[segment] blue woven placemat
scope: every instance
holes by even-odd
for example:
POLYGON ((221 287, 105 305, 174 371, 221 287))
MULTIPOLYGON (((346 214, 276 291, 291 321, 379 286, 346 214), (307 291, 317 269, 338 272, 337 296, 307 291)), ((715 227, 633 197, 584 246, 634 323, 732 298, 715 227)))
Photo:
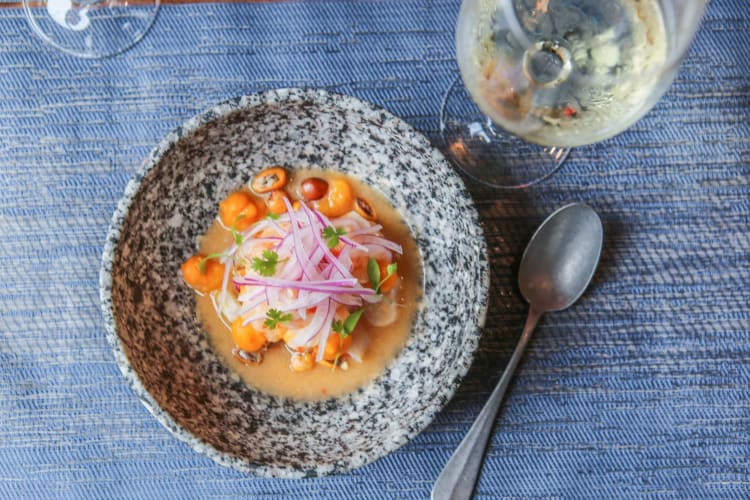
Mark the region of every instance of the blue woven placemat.
POLYGON ((654 110, 625 134, 601 144, 575 150, 562 170, 546 184, 520 193, 497 192, 469 182, 483 220, 492 257, 492 299, 487 326, 475 364, 455 399, 425 432, 398 452, 348 475, 304 481, 261 480, 219 466, 175 439, 150 416, 123 381, 104 337, 97 292, 99 259, 110 216, 131 174, 157 141, 183 120, 228 97, 274 87, 311 86, 351 94, 386 107, 437 141, 439 102, 456 75, 452 34, 459 1, 418 1, 164 6, 152 31, 136 48, 112 60, 82 61, 54 52, 33 36, 19 9, 0 8, 0 445, 0 498, 202 498, 250 496, 314 498, 426 498, 440 469, 467 430, 499 376, 522 326, 526 309, 514 285, 514 271, 527 238, 546 214, 568 201, 585 201, 599 211, 605 224, 606 241, 601 265, 590 290, 573 309, 546 317, 535 334, 503 408, 477 491, 477 498, 525 497, 580 498, 655 496, 671 498, 750 498, 750 23, 745 0, 714 1, 678 79, 654 110))

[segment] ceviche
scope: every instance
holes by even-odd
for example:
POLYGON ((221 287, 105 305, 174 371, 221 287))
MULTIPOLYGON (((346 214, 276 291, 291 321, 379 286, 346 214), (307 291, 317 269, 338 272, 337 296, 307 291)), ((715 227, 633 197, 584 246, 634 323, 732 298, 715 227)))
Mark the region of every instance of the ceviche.
POLYGON ((287 353, 289 369, 294 372, 310 371, 316 366, 345 370, 365 359, 373 332, 396 323, 399 316, 410 315, 398 293, 403 287, 400 264, 404 254, 403 245, 386 237, 374 204, 356 190, 356 184, 344 176, 301 176, 292 182, 290 172, 280 167, 271 167, 255 176, 246 188, 229 194, 219 205, 217 222, 230 237, 228 246, 220 251, 192 256, 183 263, 181 269, 184 281, 199 294, 208 297, 217 316, 232 337, 234 358, 248 365, 262 364, 268 349, 282 345, 287 353))

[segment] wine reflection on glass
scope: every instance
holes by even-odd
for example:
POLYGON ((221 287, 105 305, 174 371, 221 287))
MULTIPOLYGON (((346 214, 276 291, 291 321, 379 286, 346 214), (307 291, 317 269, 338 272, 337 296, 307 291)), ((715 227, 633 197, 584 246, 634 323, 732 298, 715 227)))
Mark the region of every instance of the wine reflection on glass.
POLYGON ((495 187, 524 188, 547 178, 565 161, 570 147, 592 144, 609 138, 627 129, 653 107, 670 85, 698 28, 707 0, 463 0, 456 28, 456 51, 460 74, 444 98, 441 113, 441 130, 448 156, 471 177, 495 187))

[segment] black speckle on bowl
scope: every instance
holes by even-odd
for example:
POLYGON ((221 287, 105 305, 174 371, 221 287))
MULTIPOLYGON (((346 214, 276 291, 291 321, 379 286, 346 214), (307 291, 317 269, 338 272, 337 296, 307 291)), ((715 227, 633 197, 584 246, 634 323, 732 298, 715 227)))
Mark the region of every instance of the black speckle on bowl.
POLYGON ((460 179, 427 140, 398 118, 358 99, 317 90, 284 89, 231 99, 194 118, 168 135, 154 150, 128 185, 115 213, 105 245, 100 279, 102 307, 108 336, 118 364, 136 394, 163 425, 194 448, 222 464, 264 476, 283 477, 311 477, 346 471, 370 462, 393 451, 421 432, 452 396, 471 362, 485 314, 488 288, 488 269, 486 248, 476 211, 460 179), (408 223, 422 253, 424 268, 424 297, 408 342, 382 375, 364 387, 346 396, 317 402, 302 402, 272 396, 250 388, 220 362, 195 317, 193 293, 181 282, 180 264, 197 250, 197 240, 212 222, 218 201, 270 164, 339 170, 365 180, 388 198, 408 223))

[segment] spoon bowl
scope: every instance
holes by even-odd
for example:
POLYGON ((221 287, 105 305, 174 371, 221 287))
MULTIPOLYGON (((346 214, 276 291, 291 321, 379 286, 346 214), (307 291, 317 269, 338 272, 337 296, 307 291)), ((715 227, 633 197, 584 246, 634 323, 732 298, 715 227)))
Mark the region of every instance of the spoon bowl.
POLYGON ((567 205, 557 210, 547 218, 532 236, 522 257, 518 278, 520 290, 527 302, 538 312, 549 312, 562 310, 571 306, 584 292, 593 276, 601 253, 603 237, 603 227, 597 214, 587 205, 575 203, 567 205))

